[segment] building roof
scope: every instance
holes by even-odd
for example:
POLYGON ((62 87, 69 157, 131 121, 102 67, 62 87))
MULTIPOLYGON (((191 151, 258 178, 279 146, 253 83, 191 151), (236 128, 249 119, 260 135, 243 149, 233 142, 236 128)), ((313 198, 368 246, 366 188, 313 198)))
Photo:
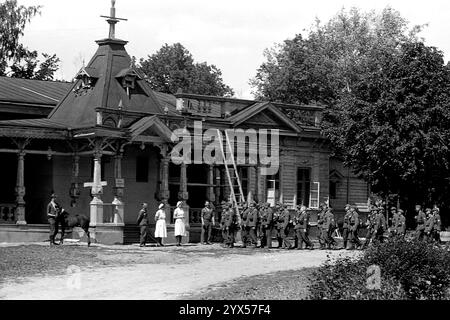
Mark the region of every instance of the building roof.
POLYGON ((0 79, 0 103, 6 103, 8 102, 34 105, 46 107, 56 105, 68 91, 72 84, 67 82, 46 81, 32 80, 26 79, 5 77, 1 76, 0 79))
POLYGON ((88 84, 85 83, 85 79, 81 77, 74 83, 71 89, 59 103, 49 116, 49 120, 65 124, 71 128, 92 127, 96 126, 96 109, 101 108, 111 110, 120 110, 138 112, 153 114, 163 114, 163 110, 147 82, 139 77, 135 78, 131 87, 127 89, 124 85, 122 77, 133 72, 132 61, 125 48, 126 41, 114 39, 104 39, 97 42, 99 46, 97 51, 85 69, 98 76, 90 78, 88 84))
POLYGON ((66 125, 49 120, 49 119, 44 118, 42 119, 24 119, 14 120, 0 121, 0 127, 8 126, 17 127, 28 127, 41 128, 62 129, 68 129, 66 125))

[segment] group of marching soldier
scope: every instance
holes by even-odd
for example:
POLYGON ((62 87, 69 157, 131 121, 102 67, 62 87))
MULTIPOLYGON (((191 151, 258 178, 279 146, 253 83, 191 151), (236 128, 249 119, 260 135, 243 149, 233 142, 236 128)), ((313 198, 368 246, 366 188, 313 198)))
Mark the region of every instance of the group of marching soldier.
MULTIPOLYGON (((290 213, 286 204, 278 203, 272 208, 269 203, 241 203, 236 210, 231 203, 222 202, 222 209, 220 223, 224 245, 230 248, 234 247, 237 231, 241 232, 242 247, 250 246, 272 248, 272 237, 275 232, 278 243, 278 248, 287 249, 308 249, 313 250, 314 246, 309 238, 310 222, 310 211, 304 206, 297 206, 294 213, 290 213), (294 243, 287 239, 293 227, 294 231, 294 243)), ((356 206, 346 205, 342 229, 343 247, 338 248, 334 235, 338 228, 332 208, 322 203, 318 213, 317 224, 318 232, 317 236, 321 249, 365 249, 373 241, 384 241, 386 234, 391 237, 404 237, 406 233, 406 219, 403 210, 391 207, 391 224, 389 228, 383 205, 372 205, 365 221, 361 220, 356 206), (357 231, 362 228, 367 228, 367 233, 364 243, 360 242, 357 231)), ((441 221, 438 207, 422 211, 421 205, 416 205, 416 238, 420 240, 440 242, 441 221)), ((212 205, 207 201, 201 215, 203 228, 202 233, 203 244, 211 243, 211 230, 214 222, 212 205)))

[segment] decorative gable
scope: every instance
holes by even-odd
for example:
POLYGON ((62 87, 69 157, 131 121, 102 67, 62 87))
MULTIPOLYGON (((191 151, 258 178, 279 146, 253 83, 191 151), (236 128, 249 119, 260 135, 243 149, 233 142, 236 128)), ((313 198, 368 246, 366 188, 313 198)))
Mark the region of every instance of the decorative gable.
POLYGON ((90 89, 92 89, 95 85, 99 77, 97 74, 96 70, 93 68, 83 67, 77 74, 75 77, 76 80, 78 80, 78 84, 75 86, 74 91, 77 94, 84 93, 90 89))
POLYGON ((245 128, 258 127, 263 127, 293 131, 299 133, 303 130, 275 106, 268 102, 260 102, 244 109, 238 113, 230 117, 229 120, 234 127, 241 127, 245 128))
POLYGON ((129 66, 131 67, 121 70, 116 76, 116 77, 119 81, 124 89, 128 90, 129 89, 135 89, 137 80, 141 80, 143 79, 133 66, 129 66))

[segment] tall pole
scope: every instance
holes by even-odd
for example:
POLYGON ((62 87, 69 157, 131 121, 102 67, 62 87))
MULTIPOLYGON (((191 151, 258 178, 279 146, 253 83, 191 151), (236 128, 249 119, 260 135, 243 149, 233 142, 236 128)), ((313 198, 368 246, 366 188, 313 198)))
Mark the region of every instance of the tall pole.
POLYGON ((25 225, 27 224, 25 216, 25 206, 26 204, 24 198, 26 191, 24 183, 24 168, 25 170, 24 162, 26 153, 22 149, 18 154, 17 178, 16 183, 16 204, 17 202, 16 214, 17 220, 16 224, 21 225, 25 225))

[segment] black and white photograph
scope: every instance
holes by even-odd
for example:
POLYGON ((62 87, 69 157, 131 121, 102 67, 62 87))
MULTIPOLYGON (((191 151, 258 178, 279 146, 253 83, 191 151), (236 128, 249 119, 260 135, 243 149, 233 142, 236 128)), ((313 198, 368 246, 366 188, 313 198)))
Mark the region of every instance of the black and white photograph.
POLYGON ((0 301, 173 301, 168 318, 187 319, 227 318, 266 319, 277 315, 277 303, 289 301, 293 310, 313 301, 318 312, 322 301, 438 301, 447 305, 450 300, 450 23, 450 2, 445 0, 413 1, 318 0, 314 1, 113 0, 0 0, 0 301))

